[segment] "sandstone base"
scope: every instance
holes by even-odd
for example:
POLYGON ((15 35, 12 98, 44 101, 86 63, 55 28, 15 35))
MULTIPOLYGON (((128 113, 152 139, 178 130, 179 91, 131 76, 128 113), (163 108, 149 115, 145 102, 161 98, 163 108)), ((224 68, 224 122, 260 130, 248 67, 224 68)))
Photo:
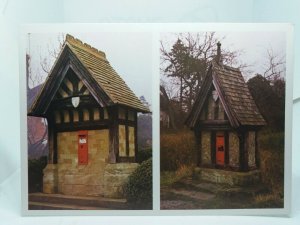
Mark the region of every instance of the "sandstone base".
POLYGON ((57 164, 49 164, 44 168, 43 172, 44 176, 43 177, 43 193, 51 194, 56 193, 57 193, 58 187, 58 179, 57 164))
POLYGON ((211 182, 218 183, 223 183, 231 185, 246 185, 258 183, 260 180, 260 172, 261 171, 257 170, 246 172, 241 172, 227 171, 219 169, 201 168, 200 169, 199 167, 195 169, 195 175, 200 179, 211 182))
POLYGON ((113 198, 119 198, 123 197, 123 186, 124 184, 127 180, 130 174, 137 168, 138 164, 136 163, 117 163, 115 164, 107 164, 105 168, 104 177, 104 182, 103 195, 104 197, 113 198))
POLYGON ((48 164, 44 170, 43 183, 43 193, 52 194, 56 193, 68 195, 81 196, 101 196, 111 198, 123 198, 123 185, 127 180, 130 174, 137 168, 138 164, 136 163, 117 163, 115 164, 105 164, 101 167, 99 167, 103 169, 102 175, 97 173, 92 170, 87 170, 91 173, 88 175, 84 169, 84 173, 77 169, 71 168, 65 169, 62 165, 56 164, 48 164))

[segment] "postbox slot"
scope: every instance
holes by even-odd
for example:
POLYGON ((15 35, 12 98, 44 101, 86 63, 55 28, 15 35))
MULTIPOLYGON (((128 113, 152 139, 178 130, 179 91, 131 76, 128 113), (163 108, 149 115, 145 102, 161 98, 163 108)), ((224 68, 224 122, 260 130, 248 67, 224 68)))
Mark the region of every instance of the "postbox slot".
POLYGON ((79 131, 78 134, 78 164, 81 165, 87 165, 88 163, 88 131, 79 131))

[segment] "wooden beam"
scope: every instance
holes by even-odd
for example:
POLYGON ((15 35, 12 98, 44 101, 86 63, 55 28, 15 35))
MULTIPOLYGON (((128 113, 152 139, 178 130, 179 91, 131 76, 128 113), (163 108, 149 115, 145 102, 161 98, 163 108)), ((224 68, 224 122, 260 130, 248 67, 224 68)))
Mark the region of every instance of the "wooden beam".
POLYGON ((198 167, 199 166, 202 164, 202 148, 201 144, 202 140, 201 133, 197 127, 194 131, 196 148, 196 154, 197 160, 196 158, 197 162, 196 161, 198 167))
POLYGON ((114 107, 111 107, 107 110, 109 110, 110 122, 111 120, 109 127, 109 155, 108 159, 109 163, 116 163, 118 162, 119 146, 119 137, 118 130, 119 132, 118 125, 118 119, 117 121, 118 115, 118 109, 115 105, 114 107))
POLYGON ((101 121, 84 121, 74 122, 71 124, 67 123, 61 124, 57 124, 55 125, 55 129, 59 132, 71 131, 82 130, 91 130, 104 129, 108 129, 111 122, 110 120, 103 120, 101 121))
POLYGON ((134 113, 134 123, 135 121, 134 128, 134 140, 135 144, 134 142, 135 148, 135 155, 134 159, 135 157, 135 162, 137 161, 138 147, 138 138, 137 140, 138 125, 137 127, 138 121, 137 113, 136 111, 132 112, 134 113))
POLYGON ((258 131, 255 131, 255 159, 256 167, 259 168, 260 168, 260 156, 258 146, 258 138, 257 140, 258 131))
POLYGON ((79 107, 78 110, 79 122, 83 122, 84 121, 83 118, 83 108, 79 107))
POLYGON ((100 120, 104 120, 104 110, 101 106, 99 109, 98 107, 99 112, 99 116, 100 120))
POLYGON ((224 136, 225 140, 225 165, 228 166, 229 166, 229 136, 228 131, 223 132, 226 134, 224 134, 225 138, 224 136))
POLYGON ((134 163, 135 161, 135 157, 118 157, 118 162, 123 162, 134 163))
POLYGON ((94 109, 90 107, 88 108, 89 114, 89 121, 94 121, 94 109))
POLYGON ((126 150, 126 155, 129 156, 129 132, 128 125, 125 125, 125 136, 126 150))
POLYGON ((244 131, 238 131, 239 143, 239 158, 240 170, 243 171, 248 171, 248 156, 246 148, 245 133, 244 131))
POLYGON ((122 119, 118 119, 118 123, 121 125, 131 126, 135 126, 136 122, 135 121, 131 121, 122 119))
POLYGON ((216 165, 216 133, 215 131, 211 131, 211 163, 212 165, 216 165))
POLYGON ((72 96, 73 94, 73 93, 67 86, 64 82, 63 83, 62 81, 60 86, 64 92, 65 91, 68 95, 68 96, 72 96))

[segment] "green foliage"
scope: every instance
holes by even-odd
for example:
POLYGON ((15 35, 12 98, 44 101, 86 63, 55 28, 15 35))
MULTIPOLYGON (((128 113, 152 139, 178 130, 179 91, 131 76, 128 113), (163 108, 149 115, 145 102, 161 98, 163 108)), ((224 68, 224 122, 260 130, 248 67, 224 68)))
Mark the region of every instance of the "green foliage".
POLYGON ((137 152, 136 159, 138 163, 142 163, 142 162, 147 160, 151 158, 152 158, 152 148, 148 148, 146 149, 142 149, 137 152))
POLYGON ((152 158, 150 158, 139 165, 139 166, 129 177, 127 182, 123 187, 124 194, 128 202, 133 208, 140 209, 152 209, 152 158))
POLYGON ((186 177, 189 177, 193 175, 194 167, 192 166, 188 166, 184 165, 175 171, 165 171, 161 172, 160 177, 160 183, 161 187, 169 187, 171 186, 182 179, 186 177))
POLYGON ((284 130, 285 106, 285 80, 277 80, 272 82, 260 75, 256 75, 256 76, 250 79, 247 83, 250 91, 261 113, 266 120, 271 129, 278 130, 284 130))
POLYGON ((259 151, 260 161, 260 167, 262 179, 263 183, 264 183, 270 187, 274 195, 281 199, 283 196, 284 172, 284 132, 272 132, 265 130, 259 134, 259 145, 260 153, 259 151))
POLYGON ((177 170, 184 165, 188 165, 188 166, 192 165, 196 163, 195 140, 193 133, 189 131, 184 131, 174 134, 162 134, 160 141, 161 146, 160 151, 160 165, 161 171, 173 171, 177 170))
POLYGON ((47 163, 47 157, 45 156, 43 156, 38 159, 32 159, 28 160, 28 188, 30 193, 33 192, 40 192, 42 191, 43 179, 43 169, 46 167, 47 163))

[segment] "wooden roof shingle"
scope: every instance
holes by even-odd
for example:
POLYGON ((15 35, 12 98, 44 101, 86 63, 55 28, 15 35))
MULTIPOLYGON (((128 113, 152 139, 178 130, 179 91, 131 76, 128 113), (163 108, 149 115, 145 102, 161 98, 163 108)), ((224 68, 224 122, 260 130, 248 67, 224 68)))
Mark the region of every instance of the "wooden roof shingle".
MULTIPOLYGON (((94 93, 100 90, 104 92, 107 96, 108 100, 108 106, 113 105, 121 105, 133 108, 138 111, 143 112, 150 112, 148 108, 144 105, 112 67, 108 61, 106 57, 105 53, 79 40, 68 34, 67 33, 65 42, 60 53, 53 66, 43 87, 36 100, 33 104, 31 108, 31 114, 33 114, 37 104, 39 103, 38 99, 43 95, 43 89, 47 86, 47 82, 52 82, 54 83, 53 79, 55 79, 55 71, 56 64, 61 56, 67 54, 63 52, 71 51, 79 61, 82 66, 87 70, 90 77, 89 80, 96 83, 97 88, 94 93)), ((87 89, 96 85, 87 85, 87 89)), ((48 96, 45 92, 43 96, 48 96)), ((44 109, 43 113, 46 111, 44 109)))
POLYGON ((220 99, 232 127, 237 128, 241 126, 262 126, 267 124, 259 111, 251 95, 247 85, 245 82, 241 72, 239 69, 227 66, 217 62, 213 59, 207 73, 203 84, 196 98, 195 102, 191 111, 186 121, 186 123, 189 127, 194 128, 197 123, 205 101, 208 96, 209 90, 213 84, 216 89, 220 97, 220 99))

